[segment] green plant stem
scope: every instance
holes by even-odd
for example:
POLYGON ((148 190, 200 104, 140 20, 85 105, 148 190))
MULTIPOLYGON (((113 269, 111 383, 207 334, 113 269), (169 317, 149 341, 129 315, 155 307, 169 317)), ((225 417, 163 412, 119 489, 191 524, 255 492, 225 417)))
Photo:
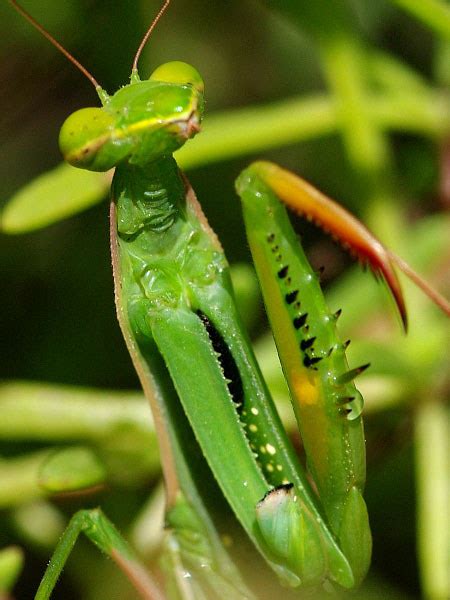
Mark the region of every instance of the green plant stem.
POLYGON ((421 94, 417 92, 413 94, 397 94, 390 96, 366 96, 366 107, 369 115, 380 129, 386 131, 391 130, 395 131, 415 133, 438 139, 446 137, 450 131, 450 109, 447 97, 443 94, 432 92, 421 94))
POLYGON ((187 169, 229 158, 233 158, 262 150, 281 146, 330 134, 336 128, 336 118, 333 103, 324 95, 307 97, 301 96, 270 105, 237 109, 211 115, 206 118, 202 127, 202 133, 175 154, 182 168, 187 169))
POLYGON ((449 444, 450 434, 448 409, 441 403, 425 401, 418 406, 415 416, 415 445, 416 461, 418 537, 418 548, 424 597, 430 600, 443 600, 450 597, 449 559, 450 553, 449 541, 450 523, 448 508, 450 463, 449 444))
MULTIPOLYGON (((321 137, 335 133, 340 127, 341 123, 336 102, 326 95, 315 95, 307 98, 300 96, 270 105, 232 110, 207 116, 202 127, 202 134, 193 139, 190 144, 175 154, 182 168, 189 169, 224 160, 321 137)), ((444 97, 436 92, 413 95, 409 94, 367 95, 364 100, 366 117, 383 131, 392 129, 417 133, 435 138, 442 138, 450 129, 450 109, 444 97)), ((369 134, 363 134, 369 140, 363 144, 367 146, 364 161, 372 164, 373 156, 378 154, 377 144, 370 141, 369 134)), ((350 142, 357 152, 359 142, 355 140, 350 142)), ((353 131, 348 131, 353 140, 353 131)), ((351 122, 347 128, 352 129, 351 122)))
POLYGON ((395 4, 409 12, 426 25, 439 34, 450 40, 450 6, 447 2, 440 0, 390 0, 395 4))
POLYGON ((106 436, 127 428, 136 430, 145 434, 154 445, 154 432, 150 410, 141 393, 102 391, 65 386, 36 383, 13 382, 0 384, 0 439, 17 439, 59 441, 80 439, 94 441, 102 439, 106 436))
POLYGON ((340 128, 351 162, 364 173, 376 173, 384 169, 389 160, 389 147, 379 126, 374 120, 367 107, 367 92, 365 64, 366 59, 364 51, 359 41, 352 37, 337 36, 321 46, 322 66, 337 103, 340 128))
POLYGON ((338 126, 351 162, 363 178, 370 195, 366 200, 366 205, 383 204, 388 200, 390 184, 387 175, 391 170, 391 161, 389 144, 382 129, 373 119, 368 110, 366 98, 370 91, 368 73, 368 56, 360 35, 352 12, 346 3, 340 3, 340 10, 329 2, 311 3, 299 3, 292 0, 284 0, 277 3, 267 1, 294 22, 300 31, 305 31, 311 36, 319 51, 321 58, 322 68, 336 103, 338 126), (317 23, 320 19, 321 14, 322 27, 310 27, 310 21, 317 23), (311 10, 311 5, 316 5, 315 10, 311 10), (336 10, 337 19, 333 18, 336 10))
POLYGON ((411 66, 405 63, 400 59, 395 57, 391 54, 379 49, 367 48, 366 59, 367 71, 370 81, 374 83, 377 89, 381 88, 385 92, 391 92, 395 94, 406 94, 408 91, 411 95, 422 94, 429 90, 429 85, 424 75, 417 71, 411 66))

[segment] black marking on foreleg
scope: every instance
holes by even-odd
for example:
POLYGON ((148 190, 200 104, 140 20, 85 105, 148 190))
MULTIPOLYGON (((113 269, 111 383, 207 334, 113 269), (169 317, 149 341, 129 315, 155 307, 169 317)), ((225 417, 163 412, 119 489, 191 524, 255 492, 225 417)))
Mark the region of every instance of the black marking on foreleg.
POLYGON ((293 483, 288 483, 286 484, 282 484, 275 487, 266 492, 262 499, 258 502, 257 507, 258 508, 270 497, 274 496, 278 496, 283 494, 287 494, 294 487, 293 483))
POLYGON ((291 304, 296 301, 299 292, 298 290, 294 290, 290 292, 289 292, 285 295, 285 299, 287 303, 287 304, 291 304))
POLYGON ((197 310, 197 314, 204 326, 214 350, 217 354, 219 363, 221 367, 231 396, 238 412, 241 413, 243 408, 244 398, 243 384, 238 367, 230 350, 221 335, 213 324, 203 312, 197 310))
POLYGON ((304 314, 298 316, 293 319, 293 324, 295 328, 295 329, 299 329, 305 325, 308 317, 308 313, 304 313, 304 314))
POLYGON ((310 357, 307 355, 306 355, 303 360, 303 363, 305 367, 310 368, 308 367, 312 367, 315 365, 323 359, 323 357, 310 357))
POLYGON ((287 275, 288 273, 289 267, 290 266, 286 265, 279 270, 277 274, 280 279, 284 279, 287 275))
POLYGON ((316 339, 316 337, 315 336, 308 339, 302 340, 300 344, 300 348, 304 351, 311 347, 316 339))

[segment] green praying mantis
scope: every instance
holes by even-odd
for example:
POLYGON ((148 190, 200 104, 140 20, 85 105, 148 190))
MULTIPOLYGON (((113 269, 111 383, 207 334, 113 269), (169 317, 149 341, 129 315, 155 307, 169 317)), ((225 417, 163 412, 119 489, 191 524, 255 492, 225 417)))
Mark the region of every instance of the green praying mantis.
MULTIPOLYGON (((140 80, 137 67, 142 48, 169 2, 166 2, 147 33, 134 59, 130 82, 110 97, 94 78, 45 32, 31 20, 94 83, 103 107, 81 109, 68 118, 60 131, 60 146, 66 162, 80 168, 103 172, 115 167, 111 197, 111 241, 117 313, 127 346, 153 411, 160 447, 166 490, 166 520, 169 532, 163 558, 172 580, 168 590, 175 597, 209 598, 220 585, 222 598, 253 597, 229 558, 218 533, 217 516, 205 491, 210 469, 228 505, 253 544, 284 585, 318 587, 326 584, 350 590, 362 581, 370 564, 371 538, 363 492, 365 476, 364 434, 361 416, 363 401, 352 380, 367 366, 349 369, 345 356, 346 344, 340 341, 335 327, 340 313, 331 314, 325 303, 317 276, 311 268, 292 229, 282 202, 327 229, 388 282, 406 328, 406 311, 394 264, 413 276, 408 267, 384 247, 351 215, 299 178, 268 162, 254 163, 239 176, 236 186, 241 199, 248 239, 306 453, 309 478, 304 471, 279 418, 258 367, 235 305, 226 258, 186 179, 179 171, 172 154, 199 131, 204 107, 204 86, 200 74, 191 66, 177 61, 162 65, 146 80, 140 80)), ((157 598, 160 594, 105 516, 100 511, 78 513, 60 542, 36 596, 47 599, 78 534, 83 531, 125 570, 144 598, 157 598)), ((12 0, 12 4, 30 20, 29 16, 12 0)))

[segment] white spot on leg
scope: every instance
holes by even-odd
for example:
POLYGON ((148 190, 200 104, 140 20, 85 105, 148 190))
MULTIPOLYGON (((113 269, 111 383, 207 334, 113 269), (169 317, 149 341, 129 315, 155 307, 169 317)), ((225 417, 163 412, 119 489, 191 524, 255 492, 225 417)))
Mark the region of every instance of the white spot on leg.
POLYGON ((268 443, 266 446, 267 451, 270 455, 274 455, 276 454, 276 450, 274 446, 268 443))

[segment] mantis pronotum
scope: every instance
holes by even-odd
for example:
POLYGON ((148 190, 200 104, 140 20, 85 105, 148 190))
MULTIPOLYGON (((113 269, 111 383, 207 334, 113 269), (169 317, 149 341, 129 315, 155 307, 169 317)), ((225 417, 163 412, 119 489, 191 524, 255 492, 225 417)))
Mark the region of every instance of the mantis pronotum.
MULTIPOLYGON (((344 347, 335 334, 338 314, 331 314, 323 300, 318 280, 305 258, 277 196, 327 228, 386 278, 406 325, 405 307, 392 264, 394 259, 358 222, 300 179, 269 163, 255 163, 241 175, 236 186, 241 196, 248 237, 283 366, 289 384, 314 486, 309 483, 277 415, 235 308, 226 260, 217 238, 210 229, 189 184, 180 173, 171 154, 199 131, 203 108, 203 80, 194 68, 182 62, 163 64, 144 82, 136 71, 142 44, 134 60, 130 83, 110 97, 88 73, 102 101, 102 108, 85 108, 69 117, 61 129, 60 146, 66 160, 76 167, 101 171, 116 167, 112 188, 111 239, 118 316, 126 342, 153 410, 158 431, 167 491, 167 517, 181 562, 190 560, 183 538, 189 528, 197 530, 197 546, 210 553, 219 552, 204 511, 196 504, 195 461, 186 456, 186 436, 195 439, 226 499, 256 548, 284 582, 292 586, 319 585, 325 580, 348 589, 357 585, 366 574, 370 558, 370 534, 366 509, 362 494, 365 475, 362 400, 352 381, 364 367, 348 370, 344 347)), ((227 595, 246 596, 236 588, 227 595)))

